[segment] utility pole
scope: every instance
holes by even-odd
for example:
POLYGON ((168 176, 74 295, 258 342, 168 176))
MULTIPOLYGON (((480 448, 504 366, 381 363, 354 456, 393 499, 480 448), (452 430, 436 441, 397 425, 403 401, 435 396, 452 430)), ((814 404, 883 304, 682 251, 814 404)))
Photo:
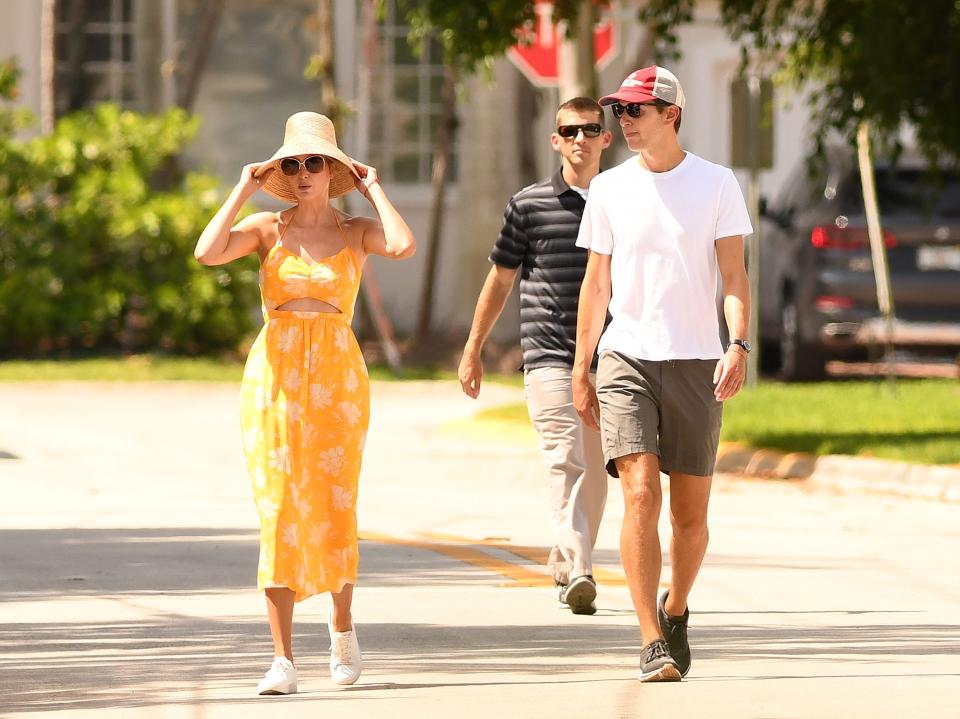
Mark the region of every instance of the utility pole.
POLYGON ((749 170, 747 201, 753 232, 748 236, 746 249, 751 305, 748 333, 753 349, 748 355, 746 383, 747 387, 756 387, 759 377, 760 344, 759 336, 760 258, 761 253, 759 170, 772 168, 773 162, 773 142, 772 83, 769 79, 753 75, 736 78, 731 85, 731 143, 732 165, 749 170))

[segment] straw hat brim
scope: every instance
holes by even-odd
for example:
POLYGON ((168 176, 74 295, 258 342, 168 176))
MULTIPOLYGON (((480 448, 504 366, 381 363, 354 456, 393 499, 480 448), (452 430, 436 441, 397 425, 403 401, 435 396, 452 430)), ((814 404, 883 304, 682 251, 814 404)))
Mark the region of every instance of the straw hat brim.
POLYGON ((316 138, 304 143, 285 144, 255 172, 255 177, 261 177, 270 167, 274 170, 260 188, 278 198, 287 202, 296 203, 297 199, 291 188, 287 177, 283 175, 279 168, 280 161, 285 158, 301 155, 321 155, 328 159, 331 173, 329 189, 330 198, 344 195, 355 189, 354 177, 359 179, 359 175, 354 168, 350 158, 335 145, 320 138, 316 138))

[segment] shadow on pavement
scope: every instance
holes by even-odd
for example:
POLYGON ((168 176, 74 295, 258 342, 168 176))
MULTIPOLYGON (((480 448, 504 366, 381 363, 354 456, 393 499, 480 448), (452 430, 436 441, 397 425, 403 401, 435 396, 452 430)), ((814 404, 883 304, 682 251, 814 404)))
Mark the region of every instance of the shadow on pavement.
MULTIPOLYGON (((0 562, 4 577, 0 587, 0 601, 58 599, 64 596, 181 592, 200 593, 250 589, 255 586, 258 555, 258 531, 249 529, 167 528, 153 529, 71 529, 42 530, 0 530, 0 562)), ((361 541, 360 583, 365 586, 393 586, 490 583, 490 576, 462 563, 440 557, 423 549, 361 541)))
MULTIPOLYGON (((4 567, 0 601, 22 604, 23 620, 0 627, 0 712, 23 713, 58 710, 261 701, 250 695, 273 650, 263 618, 201 617, 155 610, 144 620, 83 622, 64 617, 45 622, 28 614, 45 600, 97 595, 127 601, 131 595, 201 594, 253 588, 258 550, 257 533, 249 529, 186 529, 0 530, 0 566, 4 567)), ((326 675, 327 636, 323 620, 309 615, 294 626, 305 699, 337 701, 356 691, 528 683, 533 675, 538 684, 611 681, 612 673, 635 672, 639 653, 636 621, 632 612, 617 612, 601 605, 598 620, 550 625, 550 610, 544 609, 544 625, 361 624, 359 629, 366 665, 363 683, 347 693, 335 689, 326 675), (415 682, 398 682, 398 675, 418 677, 415 682)), ((883 665, 923 656, 950 654, 960 643, 960 625, 885 624, 853 608, 845 615, 862 615, 858 625, 835 625, 837 612, 823 612, 821 623, 808 616, 792 624, 787 611, 777 626, 748 624, 733 614, 731 625, 690 628, 698 659, 750 660, 750 669, 736 679, 772 679, 756 675, 756 660, 777 659, 777 678, 791 678, 782 662, 796 666, 796 677, 837 676, 819 667, 840 657, 850 663, 850 676, 904 676, 883 671, 883 665)), ((364 542, 360 584, 367 587, 392 587, 409 592, 430 585, 488 586, 503 579, 419 548, 364 542)), ((445 601, 475 601, 470 592, 449 595, 445 601)), ((694 674, 696 681, 722 678, 694 674)), ((901 613, 881 612, 888 619, 901 613)))
MULTIPOLYGON (((117 708, 219 702, 256 701, 251 692, 271 653, 263 620, 199 619, 172 615, 161 621, 78 624, 67 622, 5 626, 0 651, 7 656, 16 648, 16 664, 0 665, 3 710, 20 713, 73 709, 117 708)), ((638 655, 632 619, 621 625, 583 623, 578 626, 461 626, 366 624, 360 629, 365 661, 364 678, 350 692, 374 690, 531 683, 531 675, 537 684, 612 681, 611 672, 634 671, 638 655), (418 676, 416 682, 397 682, 397 674, 418 676)), ((732 625, 691 631, 697 659, 785 659, 796 663, 797 674, 783 674, 754 676, 756 664, 745 675, 693 676, 697 681, 818 677, 817 661, 827 662, 839 655, 856 664, 846 676, 906 676, 898 673, 864 671, 863 663, 886 663, 893 654, 899 659, 949 653, 960 641, 960 625, 911 626, 801 627, 732 625)), ((296 634, 303 697, 334 701, 341 692, 329 682, 324 664, 327 648, 324 626, 317 621, 299 623, 296 634)), ((952 676, 928 673, 909 676, 952 676)))

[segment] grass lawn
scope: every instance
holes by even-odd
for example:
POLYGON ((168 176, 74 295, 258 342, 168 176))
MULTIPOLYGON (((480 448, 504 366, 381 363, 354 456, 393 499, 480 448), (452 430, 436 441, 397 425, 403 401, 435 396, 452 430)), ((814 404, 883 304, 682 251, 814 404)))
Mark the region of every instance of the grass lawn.
MULTIPOLYGON (((111 381, 128 382, 151 381, 193 381, 240 382, 244 365, 242 361, 204 358, 171 357, 159 355, 144 354, 121 358, 111 357, 62 360, 22 360, 0 361, 0 382, 35 381, 111 381)), ((385 381, 434 379, 452 381, 456 379, 456 372, 426 367, 408 367, 397 377, 386 366, 372 365, 368 368, 371 379, 385 381)), ((522 387, 522 375, 517 373, 509 375, 486 375, 485 380, 522 387)))
MULTIPOLYGON (((960 464, 960 383, 954 380, 904 380, 897 381, 895 393, 891 393, 880 381, 839 381, 795 385, 772 382, 762 383, 757 389, 743 392, 726 405, 722 441, 737 442, 754 447, 822 454, 839 454, 867 456, 929 464, 960 464)), ((477 414, 477 422, 487 425, 497 423, 514 427, 519 433, 521 425, 530 426, 525 405, 521 403, 491 409, 477 414)))

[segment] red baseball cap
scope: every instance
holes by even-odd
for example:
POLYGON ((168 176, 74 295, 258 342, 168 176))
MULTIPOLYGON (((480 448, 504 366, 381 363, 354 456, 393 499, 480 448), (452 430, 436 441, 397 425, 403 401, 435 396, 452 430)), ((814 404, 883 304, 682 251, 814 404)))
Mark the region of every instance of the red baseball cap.
POLYGON ((662 67, 654 65, 636 71, 628 76, 623 82, 617 92, 600 98, 599 104, 604 106, 613 104, 618 102, 623 104, 648 102, 657 99, 662 100, 683 109, 685 105, 685 97, 679 81, 674 74, 662 67))

